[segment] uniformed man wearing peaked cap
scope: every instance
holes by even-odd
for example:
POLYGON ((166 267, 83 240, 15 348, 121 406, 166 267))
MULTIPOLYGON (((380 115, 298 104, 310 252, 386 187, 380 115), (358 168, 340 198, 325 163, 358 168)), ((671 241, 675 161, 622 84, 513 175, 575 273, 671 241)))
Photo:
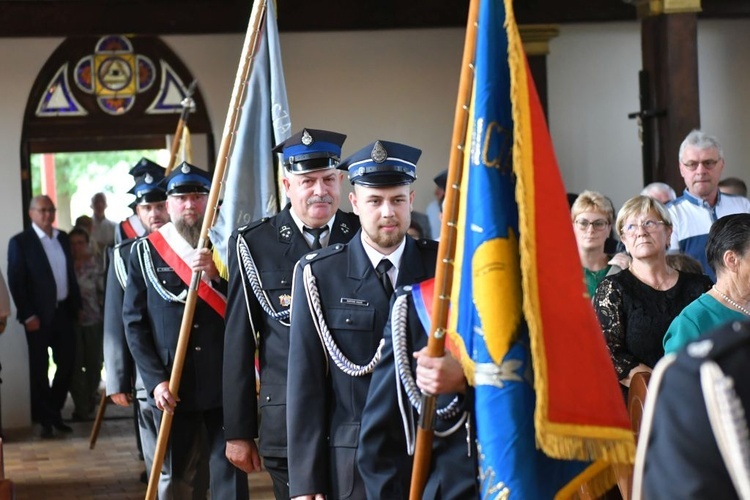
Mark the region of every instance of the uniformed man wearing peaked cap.
POLYGON ((286 427, 286 402, 287 360, 289 341, 289 316, 293 270, 299 259, 312 250, 349 241, 359 228, 357 216, 339 210, 340 190, 343 174, 337 170, 345 135, 334 132, 306 128, 277 146, 274 151, 282 155, 285 169, 284 187, 290 203, 276 216, 256 221, 233 232, 228 247, 229 284, 226 323, 224 369, 224 421, 227 457, 238 467, 248 472, 259 469, 258 456, 254 438, 259 437, 259 452, 272 479, 276 498, 289 499, 286 427), (260 398, 256 397, 255 351, 257 346, 260 371, 260 398))
POLYGON ((194 473, 195 453, 209 464, 211 499, 248 499, 247 475, 233 466, 224 455, 224 439, 222 427, 222 371, 227 282, 220 278, 208 249, 196 249, 206 208, 211 180, 207 172, 187 163, 181 163, 161 183, 167 194, 167 207, 171 221, 137 242, 130 256, 128 270, 128 282, 123 303, 123 318, 127 340, 155 414, 155 426, 159 428, 162 410, 174 414, 164 465, 171 475, 160 488, 170 498, 193 498, 199 496, 201 476, 194 473), (169 384, 187 296, 194 271, 201 273, 191 331, 181 378, 179 395, 170 393, 169 384), (202 435, 206 437, 207 450, 201 445, 202 435))
POLYGON ((668 354, 656 366, 650 380, 643 418, 641 423, 633 485, 633 499, 729 499, 750 498, 750 434, 747 429, 750 405, 750 321, 728 323, 688 345, 676 354, 668 354))
POLYGON ((118 242, 114 248, 109 250, 104 311, 104 359, 106 378, 106 394, 118 406, 129 406, 135 393, 135 411, 138 427, 138 443, 146 464, 146 471, 150 470, 153 459, 158 431, 154 424, 153 411, 148 399, 141 377, 135 369, 135 364, 127 345, 122 318, 122 310, 124 291, 127 281, 127 267, 133 244, 137 238, 148 234, 170 221, 166 208, 166 191, 160 184, 166 169, 143 157, 129 172, 134 178, 136 184, 128 191, 136 197, 130 206, 136 213, 118 224, 115 235, 118 242))
POLYGON ((340 163, 339 168, 346 171, 355 188, 349 197, 362 227, 348 244, 336 244, 303 257, 295 269, 290 337, 287 406, 290 493, 292 497, 321 494, 329 498, 365 498, 365 489, 356 462, 361 417, 373 368, 377 364, 393 286, 419 282, 434 275, 437 246, 434 242, 406 238, 414 194, 410 185, 416 178, 416 164, 422 151, 406 145, 380 140, 369 145, 340 163))
POLYGON ((134 195, 135 199, 129 206, 135 213, 118 224, 115 233, 115 245, 125 240, 143 236, 148 232, 142 223, 137 207, 142 204, 160 204, 165 208, 166 196, 165 189, 160 184, 165 174, 165 168, 144 157, 139 160, 128 173, 134 178, 134 186, 127 192, 134 195))

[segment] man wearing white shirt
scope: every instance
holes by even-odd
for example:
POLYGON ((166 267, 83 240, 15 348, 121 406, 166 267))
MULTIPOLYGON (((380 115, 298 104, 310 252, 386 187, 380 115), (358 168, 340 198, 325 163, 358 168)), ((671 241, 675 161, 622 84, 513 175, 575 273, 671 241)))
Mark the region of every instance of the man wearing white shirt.
POLYGON ((47 195, 32 198, 28 212, 32 223, 30 227, 10 240, 8 251, 8 284, 17 309, 17 319, 24 325, 28 345, 32 420, 37 421, 42 425, 42 438, 53 438, 53 427, 59 432, 67 433, 73 430, 62 421, 61 411, 66 399, 74 366, 75 350, 75 337, 73 333, 73 324, 81 310, 81 298, 74 272, 67 234, 53 227, 56 211, 55 205, 47 195), (51 386, 47 374, 49 363, 48 348, 52 349, 56 370, 51 386))

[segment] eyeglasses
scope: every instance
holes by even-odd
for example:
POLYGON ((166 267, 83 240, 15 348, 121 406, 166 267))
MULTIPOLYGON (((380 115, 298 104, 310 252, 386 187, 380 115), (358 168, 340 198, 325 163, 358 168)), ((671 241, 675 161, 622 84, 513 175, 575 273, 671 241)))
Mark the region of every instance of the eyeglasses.
POLYGON ((603 219, 598 219, 594 221, 590 221, 586 219, 575 219, 575 225, 581 230, 585 232, 589 227, 589 226, 593 227, 594 231, 599 231, 604 229, 609 226, 609 222, 603 219))
POLYGON ((693 171, 697 169, 699 165, 703 165, 704 169, 711 170, 716 167, 720 160, 708 159, 709 160, 682 162, 683 166, 689 170, 693 171))
POLYGON ((661 225, 665 225, 665 221, 657 221, 649 219, 640 223, 631 223, 624 226, 622 230, 623 234, 632 234, 636 233, 639 228, 643 228, 650 233, 656 231, 661 225))

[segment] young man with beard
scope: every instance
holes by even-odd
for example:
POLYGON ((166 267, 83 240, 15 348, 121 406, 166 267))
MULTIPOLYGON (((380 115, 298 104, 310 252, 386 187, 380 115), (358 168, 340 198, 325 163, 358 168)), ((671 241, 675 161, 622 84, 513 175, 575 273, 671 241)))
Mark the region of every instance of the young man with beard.
POLYGON ((338 168, 347 171, 355 191, 348 196, 362 226, 348 244, 336 244, 303 257, 295 270, 292 303, 287 394, 288 448, 290 493, 293 498, 365 498, 365 489, 356 464, 361 412, 365 403, 372 370, 377 364, 393 286, 418 282, 434 275, 437 246, 434 242, 404 238, 409 227, 414 194, 410 185, 416 178, 416 163, 422 151, 405 145, 384 141, 377 141, 342 162, 338 168))
POLYGON ((164 180, 167 196, 167 208, 171 221, 137 242, 129 260, 128 279, 123 306, 123 315, 127 341, 146 389, 150 404, 156 407, 154 425, 159 428, 162 410, 174 415, 164 466, 172 473, 165 490, 165 498, 192 498, 199 486, 200 474, 194 474, 194 460, 208 459, 211 497, 218 499, 248 499, 247 475, 230 464, 224 455, 224 440, 222 428, 222 364, 226 281, 220 279, 208 248, 196 250, 207 203, 210 181, 208 173, 184 162, 164 180), (179 396, 170 392, 169 382, 184 310, 184 305, 192 275, 196 270, 202 273, 192 327, 181 379, 179 396), (208 458, 201 443, 204 434, 207 442, 208 458))
POLYGON ((304 129, 275 148, 273 152, 282 153, 285 170, 284 187, 290 203, 276 216, 259 220, 236 230, 230 238, 228 263, 229 275, 224 355, 224 421, 227 457, 236 466, 249 473, 260 469, 259 453, 273 481, 274 493, 277 499, 289 499, 286 428, 286 388, 292 277, 295 265, 304 254, 329 245, 348 242, 360 226, 355 215, 338 210, 343 173, 337 170, 345 135, 322 130, 304 129), (255 363, 256 345, 258 352, 261 397, 257 397, 255 363), (258 448, 253 440, 260 436, 258 448))

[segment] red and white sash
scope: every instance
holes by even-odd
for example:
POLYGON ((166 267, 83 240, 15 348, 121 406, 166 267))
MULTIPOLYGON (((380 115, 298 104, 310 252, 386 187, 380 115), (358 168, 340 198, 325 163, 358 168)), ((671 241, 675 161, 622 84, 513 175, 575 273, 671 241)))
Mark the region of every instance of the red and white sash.
MULTIPOLYGON (((193 272, 190 265, 197 251, 180 235, 172 223, 168 223, 157 230, 149 234, 148 239, 162 259, 169 264, 181 280, 189 287, 192 280, 193 272)), ((226 297, 204 281, 200 280, 197 295, 224 319, 226 308, 226 297)))
POLYGON ((146 231, 141 221, 137 215, 133 214, 126 219, 121 222, 120 224, 125 237, 124 239, 130 239, 139 237, 144 235, 146 231))

